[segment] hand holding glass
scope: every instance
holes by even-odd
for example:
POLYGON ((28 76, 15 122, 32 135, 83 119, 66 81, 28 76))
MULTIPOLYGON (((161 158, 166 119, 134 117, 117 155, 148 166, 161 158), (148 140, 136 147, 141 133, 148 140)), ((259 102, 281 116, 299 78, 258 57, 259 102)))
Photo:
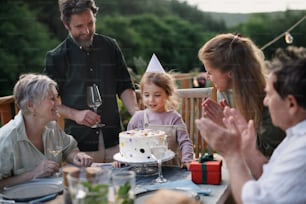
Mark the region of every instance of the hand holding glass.
MULTIPOLYGON (((100 107, 102 104, 102 98, 101 98, 98 86, 95 84, 91 85, 93 86, 88 86, 87 89, 87 103, 90 108, 94 108, 93 109, 96 114, 99 106, 100 107)), ((97 124, 91 127, 93 128, 100 127, 102 127, 106 124, 97 123, 99 124, 97 124)))

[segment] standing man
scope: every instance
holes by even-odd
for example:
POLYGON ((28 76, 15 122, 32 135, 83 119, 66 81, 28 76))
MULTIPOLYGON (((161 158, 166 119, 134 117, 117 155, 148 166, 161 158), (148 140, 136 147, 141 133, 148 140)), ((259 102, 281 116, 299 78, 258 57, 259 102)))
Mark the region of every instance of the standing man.
POLYGON ((119 132, 122 131, 120 118, 117 101, 117 95, 122 100, 125 106, 131 115, 138 109, 136 97, 133 84, 131 81, 123 55, 115 40, 107 36, 101 35, 95 33, 96 19, 98 8, 95 4, 94 0, 59 0, 59 7, 63 24, 69 33, 66 39, 55 48, 47 53, 45 61, 45 73, 58 82, 59 92, 62 102, 59 111, 65 119, 65 131, 76 138, 80 150, 86 152, 94 158, 94 162, 109 162, 113 161, 113 155, 119 151, 118 145, 119 141, 119 132), (98 86, 102 99, 102 104, 98 109, 97 114, 88 108, 86 97, 86 87, 95 84, 98 86), (100 129, 91 127, 100 122, 106 125, 100 129))

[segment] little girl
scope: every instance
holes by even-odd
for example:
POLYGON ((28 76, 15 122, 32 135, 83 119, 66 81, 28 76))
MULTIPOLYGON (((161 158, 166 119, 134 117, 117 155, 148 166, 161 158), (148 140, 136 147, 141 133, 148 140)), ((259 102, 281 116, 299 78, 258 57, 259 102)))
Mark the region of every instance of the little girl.
POLYGON ((140 83, 140 88, 143 105, 147 108, 144 110, 137 111, 130 120, 127 128, 128 130, 140 128, 156 129, 165 131, 168 136, 168 141, 169 149, 176 153, 175 159, 170 162, 171 164, 175 164, 188 169, 190 163, 193 159, 193 146, 188 134, 185 123, 183 121, 180 114, 176 110, 178 106, 175 95, 175 82, 171 75, 164 72, 165 71, 157 72, 147 72, 143 76, 140 83))

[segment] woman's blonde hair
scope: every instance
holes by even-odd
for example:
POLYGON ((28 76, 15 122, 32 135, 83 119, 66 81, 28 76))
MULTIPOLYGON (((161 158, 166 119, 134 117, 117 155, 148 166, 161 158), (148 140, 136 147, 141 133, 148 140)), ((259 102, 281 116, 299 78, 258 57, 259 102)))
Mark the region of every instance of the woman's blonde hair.
POLYGON ((171 74, 167 73, 147 72, 143 75, 143 76, 140 82, 140 88, 141 96, 143 95, 143 91, 144 85, 149 84, 153 84, 163 89, 166 93, 168 97, 168 100, 166 104, 166 109, 169 110, 176 110, 178 109, 178 105, 176 93, 175 94, 176 86, 175 81, 171 74))
POLYGON ((215 68, 224 73, 229 71, 232 75, 233 107, 237 108, 247 120, 253 119, 257 128, 259 124, 263 116, 263 101, 265 94, 264 90, 265 86, 264 67, 264 56, 262 52, 249 38, 241 37, 240 35, 228 34, 220 34, 210 40, 199 50, 198 55, 203 64, 207 61, 215 68))

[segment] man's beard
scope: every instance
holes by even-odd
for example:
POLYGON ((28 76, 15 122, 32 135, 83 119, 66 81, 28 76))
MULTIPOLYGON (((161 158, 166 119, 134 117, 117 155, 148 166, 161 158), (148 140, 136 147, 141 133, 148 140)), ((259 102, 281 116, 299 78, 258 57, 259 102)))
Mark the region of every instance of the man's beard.
POLYGON ((91 47, 92 46, 93 38, 93 34, 91 34, 90 37, 90 39, 86 40, 80 39, 80 38, 79 36, 75 38, 74 36, 73 38, 78 45, 85 49, 87 49, 91 47))
POLYGON ((79 41, 80 46, 84 48, 88 48, 91 47, 93 41, 93 37, 92 37, 88 40, 83 41, 85 40, 81 41, 79 41))

